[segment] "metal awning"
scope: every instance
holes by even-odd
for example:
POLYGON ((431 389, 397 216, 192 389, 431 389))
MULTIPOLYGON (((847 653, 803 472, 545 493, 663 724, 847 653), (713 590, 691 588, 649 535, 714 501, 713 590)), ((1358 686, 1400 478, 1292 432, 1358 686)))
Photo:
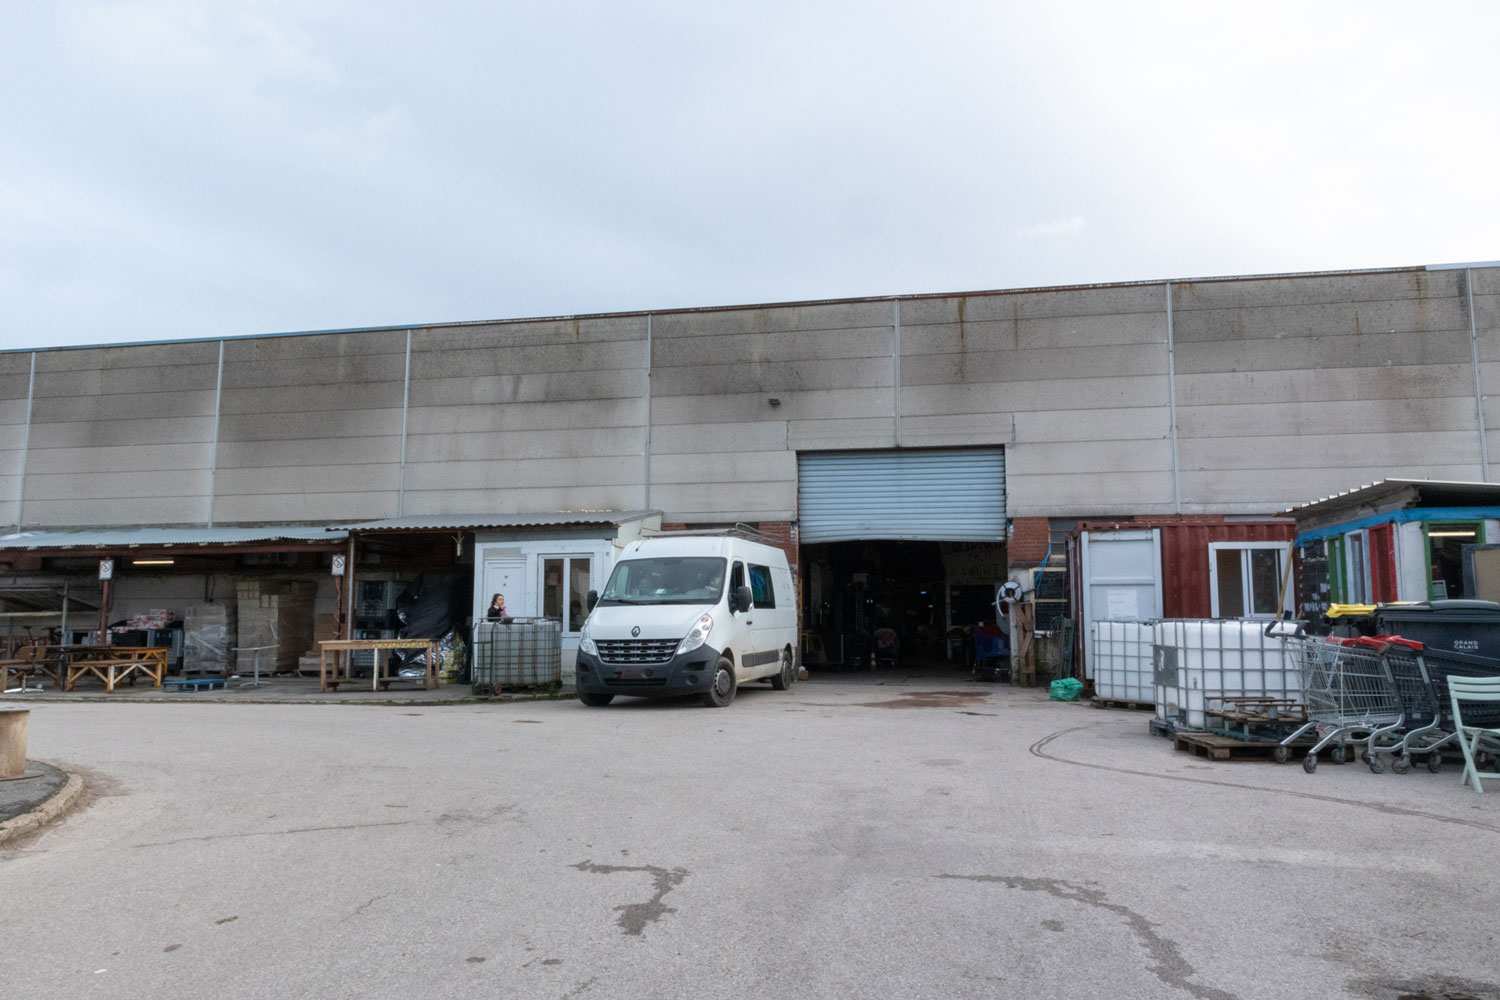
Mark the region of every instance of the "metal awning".
POLYGON ((321 526, 283 525, 252 528, 106 528, 72 531, 29 531, 0 535, 0 550, 69 550, 177 549, 197 547, 208 549, 285 543, 288 549, 315 547, 323 549, 348 537, 348 531, 321 526))
POLYGON ((360 523, 333 526, 326 530, 358 534, 436 531, 487 530, 506 530, 540 528, 585 527, 618 527, 627 523, 661 515, 657 510, 613 511, 609 509, 518 514, 418 515, 360 523))

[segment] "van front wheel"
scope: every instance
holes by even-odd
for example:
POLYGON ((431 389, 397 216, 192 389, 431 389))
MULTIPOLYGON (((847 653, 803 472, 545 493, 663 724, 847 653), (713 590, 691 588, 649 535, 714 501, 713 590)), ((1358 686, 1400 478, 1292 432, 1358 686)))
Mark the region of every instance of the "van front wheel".
POLYGON ((795 679, 795 672, 792 666, 791 652, 783 650, 780 670, 778 674, 772 677, 771 684, 774 690, 781 691, 789 690, 795 679))
POLYGON ((736 695, 736 685, 732 663, 726 658, 722 657, 718 660, 710 689, 701 696, 704 704, 710 707, 721 708, 730 704, 736 695))

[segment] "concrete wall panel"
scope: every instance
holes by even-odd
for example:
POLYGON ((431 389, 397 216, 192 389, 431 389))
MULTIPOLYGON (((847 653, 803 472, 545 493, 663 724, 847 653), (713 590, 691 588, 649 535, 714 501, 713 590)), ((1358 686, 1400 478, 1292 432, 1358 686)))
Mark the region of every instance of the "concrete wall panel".
POLYGON ((795 452, 759 453, 740 454, 719 452, 694 455, 658 455, 653 457, 651 471, 653 491, 671 484, 714 486, 729 483, 778 482, 795 484, 797 479, 797 458, 795 452))
POLYGON ((429 348, 418 351, 414 346, 412 358, 412 380, 443 379, 478 376, 571 373, 592 373, 623 370, 639 370, 645 367, 644 341, 570 343, 557 345, 500 347, 493 344, 485 348, 437 351, 429 348))
MULTIPOLYGON (((410 406, 426 406, 497 404, 614 398, 634 398, 643 394, 646 378, 644 370, 577 372, 547 374, 462 377, 413 381, 410 394, 410 406)), ((400 383, 394 383, 397 393, 395 405, 400 406, 400 383)))
POLYGON ((1171 432, 1169 410, 1163 406, 1113 409, 1079 409, 1017 412, 1015 416, 1014 441, 1021 442, 1121 440, 1168 438, 1171 432))
POLYGON ((1178 374, 1176 381, 1178 406, 1221 405, 1226 403, 1281 402, 1296 403, 1347 400, 1362 400, 1472 396, 1474 389, 1473 365, 1466 359, 1461 363, 1442 365, 1381 366, 1365 368, 1309 369, 1256 372, 1235 371, 1200 374, 1178 374))
POLYGON ((694 523, 772 520, 777 521, 794 519, 796 510, 796 486, 794 482, 770 482, 758 480, 740 483, 652 485, 651 506, 664 511, 664 521, 694 523))
MULTIPOLYGON (((202 469, 168 470, 110 473, 77 472, 38 474, 27 472, 26 493, 27 516, 31 516, 31 502, 68 499, 110 501, 117 498, 150 498, 199 497, 207 495, 208 473, 202 469)), ((202 517, 201 506, 196 515, 202 517)))
POLYGON ((1065 348, 1010 351, 988 351, 972 350, 967 353, 931 355, 903 359, 901 373, 903 386, 1025 381, 1051 378, 1065 373, 1083 377, 1150 375, 1165 371, 1167 349, 1164 343, 1159 345, 1091 348, 1087 350, 1065 348))
POLYGON ((1454 296, 1457 292, 1456 272, 1431 272, 1415 270, 1356 274, 1306 275, 1229 281, 1173 281, 1174 310, 1226 308, 1251 308, 1262 305, 1290 305, 1376 301, 1397 299, 1454 296))
POLYGON ((645 315, 629 315, 553 320, 527 320, 424 328, 413 331, 412 344, 413 354, 459 350, 491 350, 529 345, 552 345, 562 343, 606 343, 614 341, 638 341, 644 343, 647 321, 645 315))
POLYGON ((1401 432, 1326 434, 1308 441, 1280 436, 1252 436, 1185 439, 1180 441, 1180 460, 1183 471, 1206 471, 1218 469, 1262 470, 1272 476, 1285 469, 1328 468, 1364 469, 1376 464, 1411 466, 1427 463, 1444 466, 1478 465, 1477 433, 1471 430, 1442 432, 1401 432))
POLYGON ((511 431, 465 434, 409 435, 407 448, 408 462, 438 463, 488 462, 529 458, 589 458, 611 456, 643 456, 640 428, 626 426, 622 428, 586 428, 574 430, 554 429, 535 431, 511 431))
POLYGON ((381 490, 396 491, 398 484, 399 467, 389 463, 325 466, 320 465, 286 466, 277 469, 274 476, 267 475, 265 468, 220 468, 215 475, 215 495, 217 500, 233 496, 269 495, 298 492, 310 495, 349 492, 365 493, 381 490))
POLYGON ((1165 374, 1146 376, 1038 379, 1033 381, 964 385, 905 387, 902 393, 902 415, 936 415, 946 413, 1045 411, 1054 409, 1123 408, 1168 404, 1169 388, 1165 374))
POLYGON ((215 501, 216 524, 254 524, 268 522, 314 523, 325 522, 346 522, 383 519, 395 515, 395 494, 389 491, 245 494, 238 496, 218 496, 215 501))
POLYGON ((896 443, 894 421, 889 417, 839 419, 789 422, 787 443, 790 448, 798 450, 838 450, 894 447, 896 443))
POLYGON ((853 330, 798 331, 750 336, 687 336, 653 340, 653 365, 657 371, 684 366, 810 361, 882 357, 891 357, 892 329, 886 326, 853 330))
POLYGON ((226 373, 232 365, 298 360, 317 362, 345 357, 404 356, 406 348, 406 331, 402 329, 345 333, 317 334, 224 340, 226 373))
POLYGON ((178 418, 164 417, 130 420, 106 421, 70 421, 46 423, 33 422, 30 431, 30 447, 34 449, 55 448, 79 448, 121 446, 143 443, 187 446, 211 442, 213 431, 212 416, 196 418, 178 418))
POLYGON ((1108 347, 1133 344, 1164 344, 1166 339, 1165 311, 1156 312, 1015 319, 982 322, 970 320, 961 325, 955 322, 923 324, 908 323, 903 313, 901 344, 903 355, 958 353, 975 348, 1012 350, 1108 347))
POLYGON ((786 450, 789 446, 787 421, 766 420, 758 422, 700 424, 670 424, 653 427, 651 443, 652 454, 658 456, 731 450, 744 453, 786 450))
MULTIPOLYGON (((459 489, 408 491, 406 495, 406 514, 413 515, 436 513, 541 512, 558 512, 592 510, 637 510, 646 507, 642 484, 637 483, 612 486, 588 484, 564 487, 459 489)), ((652 504, 659 506, 653 496, 652 504)))
POLYGON ((465 490, 519 488, 564 488, 575 485, 582 489, 598 486, 615 486, 641 483, 645 460, 639 456, 580 459, 553 458, 502 460, 486 462, 408 462, 406 488, 410 491, 433 490, 465 490))
POLYGON ((902 324, 957 323, 961 316, 965 322, 1005 321, 1023 319, 1095 316, 1147 312, 1165 312, 1165 292, 1163 283, 1103 287, 1085 287, 988 294, 981 293, 901 301, 902 324))
POLYGON ((218 470, 241 469, 273 470, 310 466, 334 468, 344 466, 394 465, 399 464, 399 438, 382 436, 291 440, 228 441, 220 443, 218 450, 218 470))
POLYGON ((651 388, 654 399, 678 395, 729 394, 760 391, 769 395, 837 389, 891 387, 893 362, 889 355, 880 358, 785 363, 773 362, 698 366, 662 369, 652 373, 651 388))
POLYGON ((56 448, 31 447, 27 457, 27 474, 35 476, 73 474, 137 473, 142 470, 165 471, 198 470, 206 479, 211 450, 205 443, 191 445, 169 444, 141 445, 133 444, 56 448))
POLYGON ((497 431, 635 427, 638 435, 644 440, 645 401, 639 398, 623 397, 611 399, 591 399, 519 404, 502 407, 491 404, 475 404, 432 406, 412 406, 408 414, 408 433, 415 435, 467 434, 497 431))
POLYGON ((220 421, 221 455, 226 442, 291 441, 314 439, 331 440, 366 437, 387 437, 399 441, 401 430, 401 409, 383 407, 374 409, 317 410, 264 413, 222 414, 220 421))
POLYGON ((24 527, 36 527, 83 525, 170 525, 201 524, 206 506, 206 497, 200 494, 181 494, 169 496, 119 496, 105 499, 86 497, 32 500, 28 495, 23 511, 24 527))
POLYGON ((1010 440, 1011 426, 1009 414, 972 414, 917 417, 902 417, 900 434, 902 447, 937 447, 993 444, 1010 440))
POLYGON ((893 412, 893 395, 888 387, 884 389, 837 389, 779 394, 780 406, 771 408, 767 400, 770 393, 735 393, 652 398, 652 421, 654 427, 670 424, 740 423, 766 421, 781 423, 793 420, 837 419, 850 417, 891 416, 893 412))
POLYGON ((1277 436, 1305 438, 1302 447, 1317 447, 1317 438, 1329 434, 1377 434, 1385 432, 1438 432, 1474 426, 1474 406, 1471 398, 1417 399, 1326 402, 1302 404, 1253 404, 1178 408, 1179 440, 1196 437, 1277 436))
POLYGON ((1249 340, 1209 345, 1177 345, 1175 352, 1176 372, 1181 375, 1211 372, 1257 370, 1364 368, 1375 366, 1448 365, 1471 361, 1469 334, 1465 331, 1437 331, 1421 334, 1370 334, 1356 338, 1339 336, 1249 340))
POLYGON ((875 327, 889 327, 893 321, 893 307, 890 301, 811 304, 658 315, 652 317, 652 342, 683 337, 752 335, 793 331, 851 330, 875 327))

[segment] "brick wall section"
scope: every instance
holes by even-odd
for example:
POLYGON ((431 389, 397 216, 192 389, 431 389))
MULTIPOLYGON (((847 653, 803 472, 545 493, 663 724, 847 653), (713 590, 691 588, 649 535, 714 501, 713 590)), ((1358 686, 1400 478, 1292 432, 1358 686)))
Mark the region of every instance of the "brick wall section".
POLYGON ((1044 517, 1031 517, 1029 518, 1015 518, 1012 522, 1011 535, 1008 541, 1007 558, 1012 565, 1036 565, 1046 558, 1049 546, 1050 532, 1049 520, 1044 517))

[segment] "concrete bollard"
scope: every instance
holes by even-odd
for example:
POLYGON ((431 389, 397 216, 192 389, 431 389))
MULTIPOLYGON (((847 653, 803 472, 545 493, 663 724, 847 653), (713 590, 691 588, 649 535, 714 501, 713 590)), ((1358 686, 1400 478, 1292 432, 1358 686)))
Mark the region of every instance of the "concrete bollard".
POLYGON ((19 778, 25 774, 29 714, 30 709, 21 705, 0 703, 0 779, 19 778))

